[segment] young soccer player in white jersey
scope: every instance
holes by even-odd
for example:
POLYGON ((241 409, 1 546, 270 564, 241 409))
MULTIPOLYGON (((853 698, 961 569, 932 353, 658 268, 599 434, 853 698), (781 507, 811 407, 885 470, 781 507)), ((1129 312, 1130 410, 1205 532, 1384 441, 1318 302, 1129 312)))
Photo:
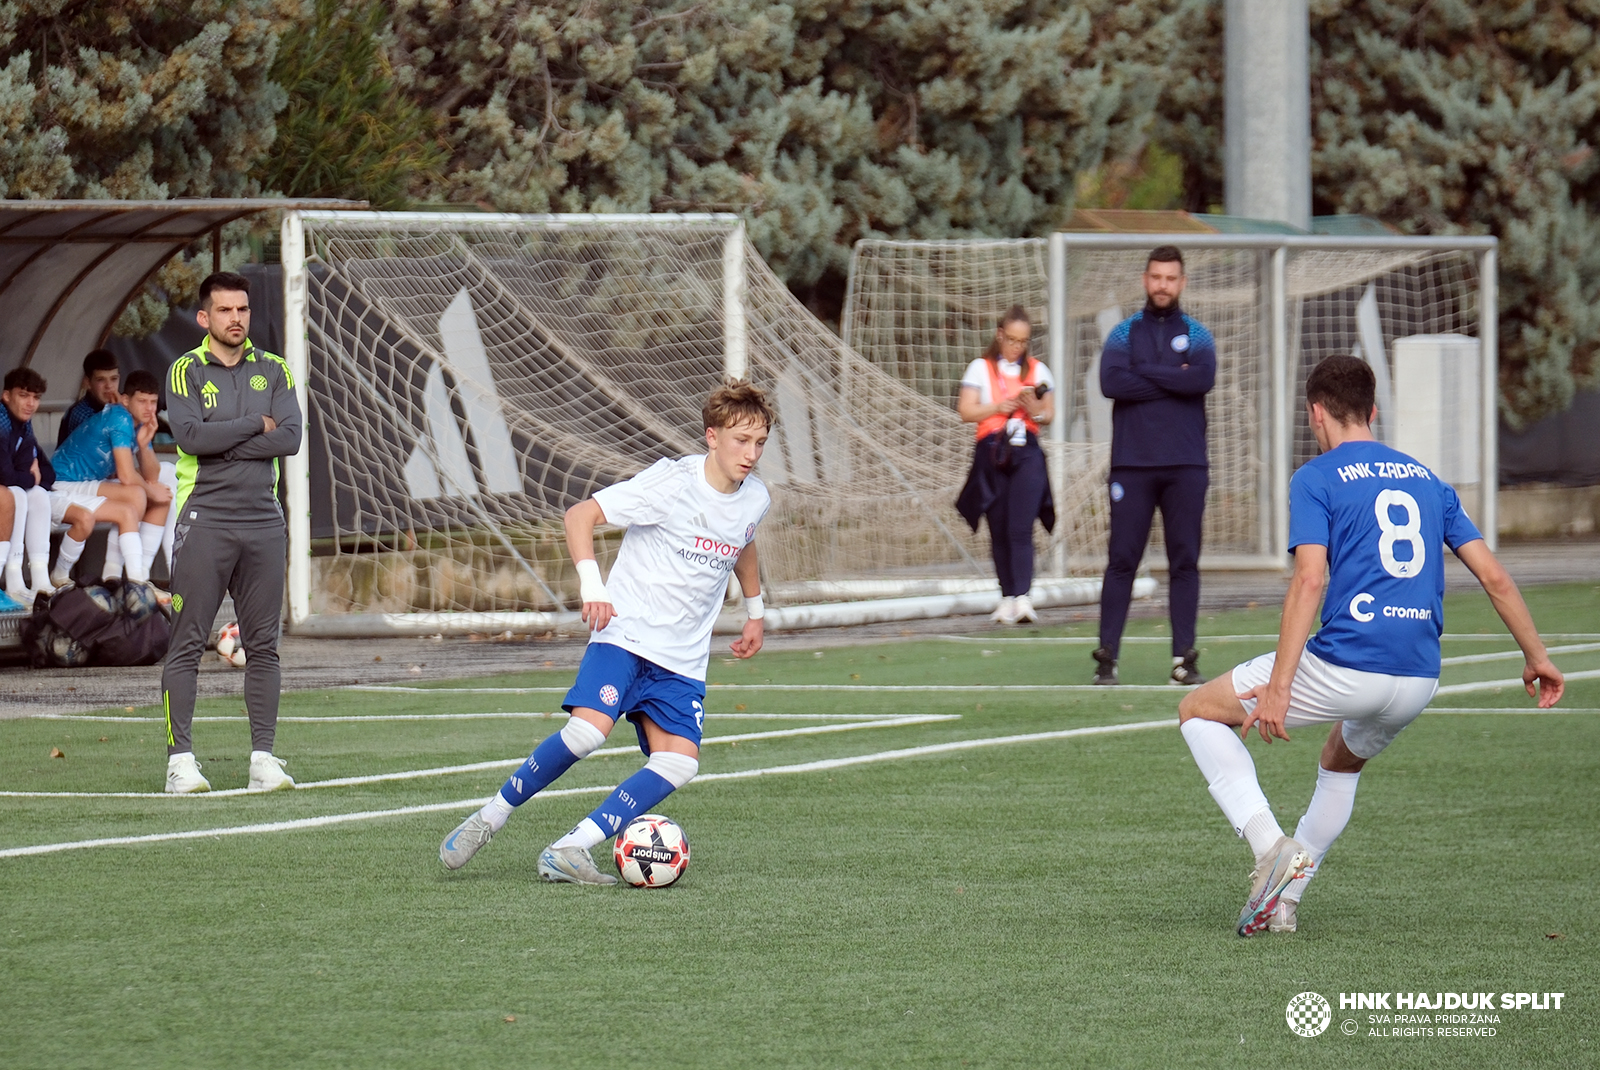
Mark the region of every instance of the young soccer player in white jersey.
POLYGON ((1477 578, 1525 657, 1524 686, 1542 709, 1556 705, 1565 687, 1562 675, 1551 662, 1520 592, 1463 511, 1455 490, 1413 459, 1373 440, 1374 375, 1364 361, 1337 355, 1317 364, 1305 385, 1311 427, 1323 453, 1297 470, 1290 485, 1290 548, 1296 559, 1285 602, 1277 651, 1250 660, 1187 695, 1180 705, 1181 730, 1214 797, 1237 834, 1248 840, 1257 860, 1250 892, 1238 919, 1238 935, 1296 930, 1298 904, 1314 871, 1350 819, 1359 773, 1428 705, 1438 686, 1444 581, 1441 545, 1448 545, 1477 578), (1255 766, 1243 742, 1254 724, 1263 740, 1289 739, 1286 727, 1333 723, 1321 756, 1315 793, 1292 838, 1284 836, 1257 781, 1255 766), (1321 601, 1321 629, 1307 641, 1321 601))
POLYGON ((559 732, 546 738, 485 806, 462 822, 440 845, 440 859, 449 870, 459 869, 504 825, 512 811, 601 746, 621 715, 632 722, 647 762, 574 829, 541 852, 537 873, 548 881, 609 885, 617 879, 598 870, 589 851, 691 780, 697 774, 710 637, 732 571, 744 594, 748 620, 731 650, 739 659, 754 656, 763 644, 763 609, 754 535, 771 502, 765 486, 750 473, 762 454, 774 417, 762 391, 737 381, 712 392, 702 411, 708 454, 660 461, 629 480, 603 489, 566 511, 566 541, 581 580, 582 620, 593 630, 575 682, 563 701, 571 718, 559 732), (600 522, 628 528, 608 583, 601 580, 592 533, 600 522))

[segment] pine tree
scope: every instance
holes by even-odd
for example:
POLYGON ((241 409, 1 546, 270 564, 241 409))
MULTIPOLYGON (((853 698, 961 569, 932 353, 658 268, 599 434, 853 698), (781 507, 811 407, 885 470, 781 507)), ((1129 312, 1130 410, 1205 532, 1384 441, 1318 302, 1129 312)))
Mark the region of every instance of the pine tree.
MULTIPOLYGON (((13 0, 0 6, 0 196, 11 198, 165 198, 256 195, 262 190, 252 171, 276 138, 274 117, 287 98, 268 76, 280 32, 302 13, 300 0, 13 0)), ((210 252, 196 258, 176 257, 156 276, 153 289, 131 306, 117 326, 125 334, 154 330, 166 318, 167 301, 192 298, 210 252)))
POLYGON ((1424 5, 1381 0, 1315 0, 1312 7, 1313 170, 1317 210, 1374 215, 1411 234, 1492 233, 1500 238, 1500 357, 1502 413, 1513 426, 1568 405, 1576 388, 1600 382, 1600 214, 1600 163, 1593 148, 1600 136, 1600 8, 1593 3, 1552 0, 1436 0, 1424 5))
POLYGON ((470 5, 400 0, 394 21, 396 76, 446 124, 454 159, 437 197, 523 211, 731 211, 745 214, 755 246, 801 292, 826 278, 842 281, 852 243, 861 237, 1037 236, 1066 218, 1077 174, 1114 154, 1140 150, 1169 59, 1182 50, 1185 28, 1203 12, 1204 0, 1138 4, 1101 0, 1065 5, 1037 0, 894 0, 802 0, 783 6, 708 0, 653 5, 615 0, 566 0, 533 8, 513 0, 480 0, 470 5))
POLYGON ((411 188, 438 179, 436 172, 448 157, 444 146, 436 139, 432 116, 407 95, 396 91, 385 42, 390 6, 383 0, 314 0, 312 17, 291 27, 284 35, 270 77, 286 93, 287 105, 277 119, 277 138, 255 175, 262 187, 287 196, 360 198, 383 210, 407 206, 411 188))

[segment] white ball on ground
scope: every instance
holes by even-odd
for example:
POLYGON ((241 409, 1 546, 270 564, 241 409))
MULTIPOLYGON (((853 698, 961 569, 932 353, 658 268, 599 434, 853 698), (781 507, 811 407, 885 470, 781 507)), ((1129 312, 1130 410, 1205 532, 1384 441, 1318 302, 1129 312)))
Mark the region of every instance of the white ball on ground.
POLYGON ((243 668, 246 663, 246 655, 240 639, 239 627, 236 622, 230 622, 220 630, 216 646, 217 653, 223 661, 237 668, 243 668))
POLYGON ((634 818, 614 840, 614 859, 620 875, 625 882, 636 887, 659 888, 669 886, 680 878, 686 869, 690 858, 689 842, 682 828, 669 818, 652 813, 634 818))

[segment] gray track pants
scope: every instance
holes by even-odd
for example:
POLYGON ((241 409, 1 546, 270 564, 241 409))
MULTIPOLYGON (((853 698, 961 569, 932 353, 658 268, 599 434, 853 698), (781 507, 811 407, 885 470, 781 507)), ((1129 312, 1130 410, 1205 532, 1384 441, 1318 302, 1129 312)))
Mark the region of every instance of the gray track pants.
POLYGON ((197 691, 198 668, 213 623, 226 593, 232 595, 245 654, 244 695, 249 717, 253 750, 272 751, 280 696, 279 646, 286 563, 286 533, 283 525, 233 528, 205 527, 180 523, 176 528, 172 584, 176 615, 162 682, 169 754, 192 751, 191 727, 197 691))

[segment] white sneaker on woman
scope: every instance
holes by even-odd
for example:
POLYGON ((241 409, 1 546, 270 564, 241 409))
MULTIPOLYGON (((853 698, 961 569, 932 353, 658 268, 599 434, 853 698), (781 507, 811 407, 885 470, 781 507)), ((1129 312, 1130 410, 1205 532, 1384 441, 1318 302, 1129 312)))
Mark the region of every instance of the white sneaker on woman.
POLYGON ((1036 622, 1038 618, 1037 613, 1028 596, 1024 595, 1015 598, 1014 615, 1014 623, 1025 623, 1036 622))
POLYGON ((1017 598, 1008 596, 1002 598, 997 608, 991 615, 991 620, 1004 624, 1013 624, 1017 622, 1017 598))

